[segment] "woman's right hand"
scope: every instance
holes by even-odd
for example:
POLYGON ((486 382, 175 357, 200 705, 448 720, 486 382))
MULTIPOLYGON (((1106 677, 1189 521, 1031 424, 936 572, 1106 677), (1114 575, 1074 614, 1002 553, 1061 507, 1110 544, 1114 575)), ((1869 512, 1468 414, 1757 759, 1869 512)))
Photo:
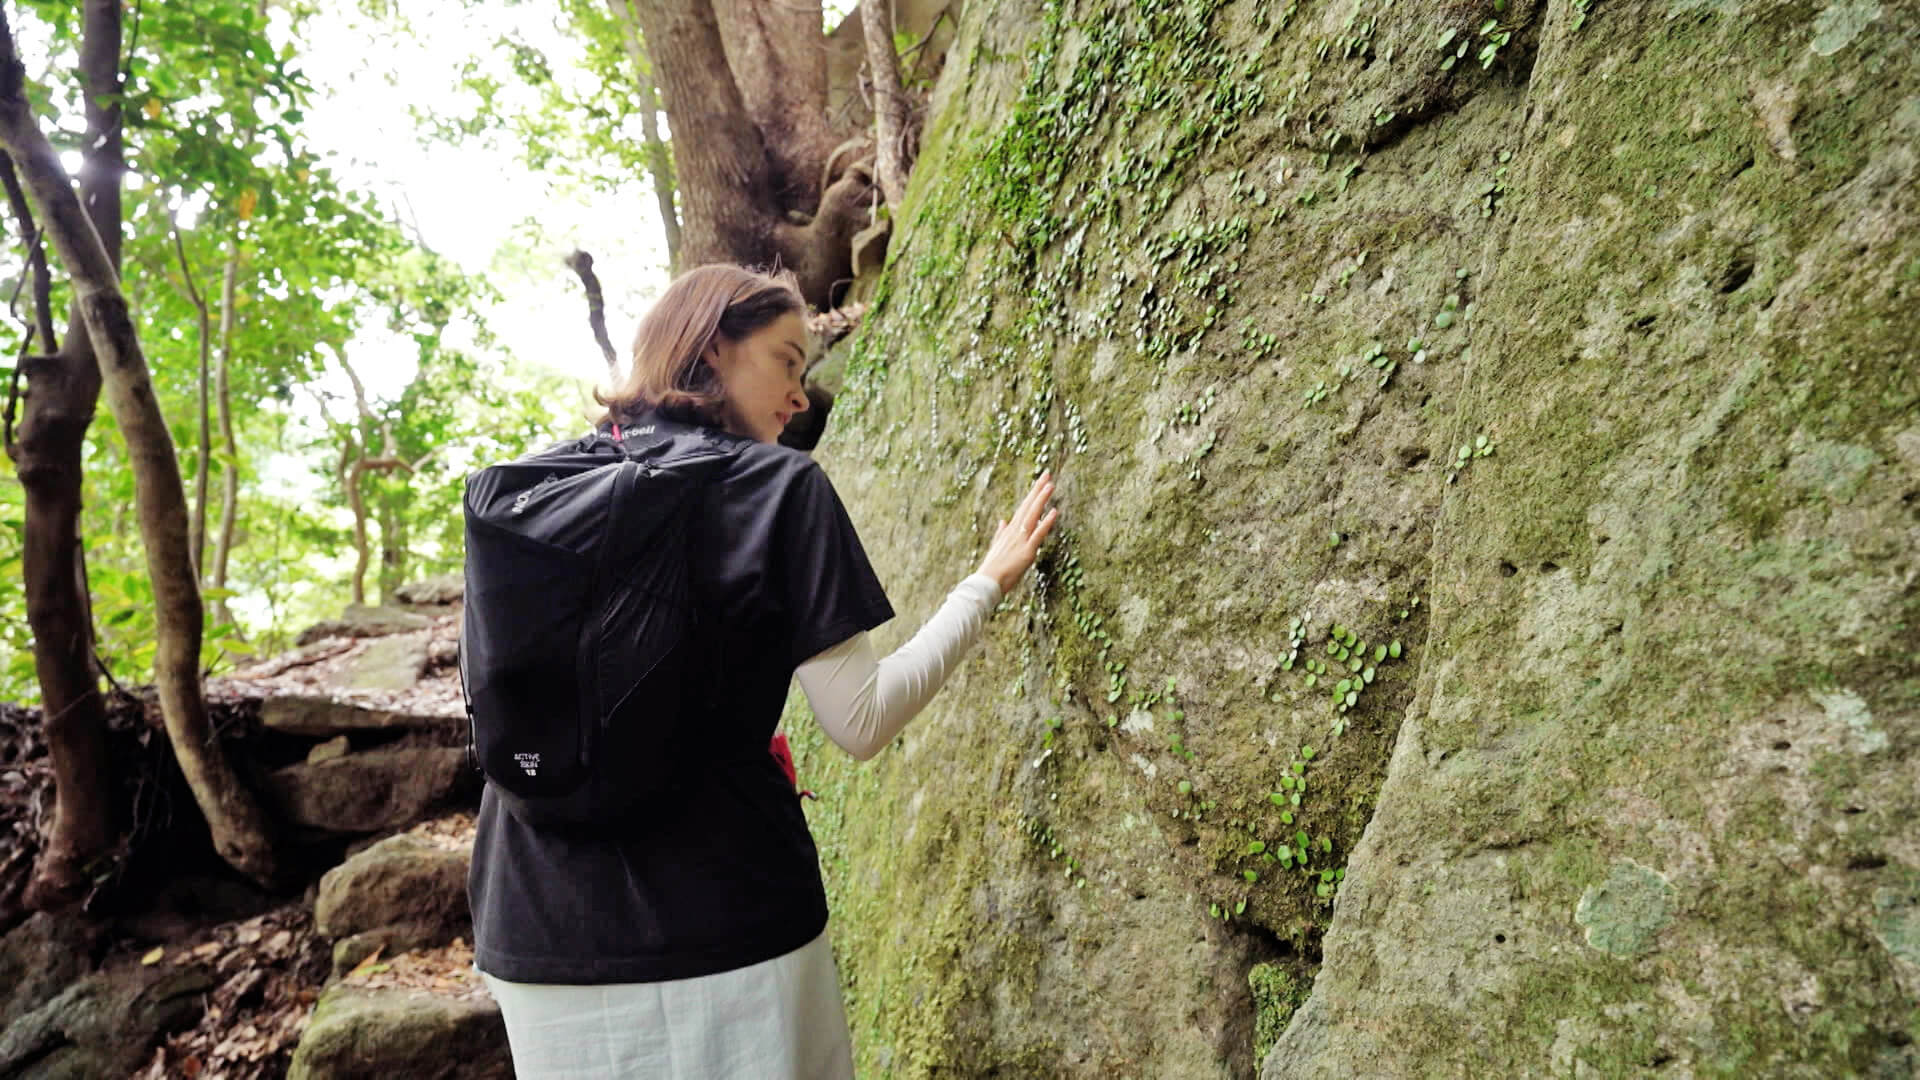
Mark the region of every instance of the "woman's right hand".
POLYGON ((1043 472, 1014 511, 1011 518, 1000 522, 987 553, 978 571, 995 579, 1003 597, 1011 593, 1034 561, 1039 548, 1051 531, 1058 518, 1058 507, 1048 508, 1047 501, 1053 490, 1052 476, 1050 470, 1043 472), (1043 509, 1047 511, 1044 518, 1040 515, 1043 509))

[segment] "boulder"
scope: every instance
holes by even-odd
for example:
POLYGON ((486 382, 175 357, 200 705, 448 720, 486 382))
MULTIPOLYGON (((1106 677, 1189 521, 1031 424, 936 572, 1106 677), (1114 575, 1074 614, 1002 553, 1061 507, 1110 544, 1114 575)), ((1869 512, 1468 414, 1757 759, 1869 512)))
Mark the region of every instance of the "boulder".
POLYGON ((328 637, 377 637, 426 629, 433 621, 425 615, 392 607, 349 605, 339 619, 322 621, 303 630, 296 639, 296 644, 304 646, 328 637))
POLYGON ((474 781, 463 749, 431 747, 359 752, 316 764, 299 763, 267 774, 263 795, 282 817, 291 823, 339 832, 374 832, 403 826, 419 818, 427 808, 451 796, 469 791, 474 781))
POLYGON ((462 602, 464 595, 464 577, 459 574, 447 574, 425 578, 399 586, 394 590, 393 599, 405 604, 423 606, 449 606, 462 602))
POLYGON ((382 707, 369 703, 315 694, 290 694, 264 698, 259 709, 263 727, 287 734, 323 738, 359 731, 402 730, 436 730, 456 733, 464 726, 464 718, 457 715, 434 714, 382 707))
POLYGON ((428 662, 429 635, 425 631, 381 637, 367 642, 343 669, 337 679, 337 685, 349 689, 376 690, 403 690, 412 687, 424 673, 428 662))
POLYGON ((0 1075, 13 1080, 93 1080, 98 1077, 130 1075, 147 1058, 156 1038, 191 1024, 202 1012, 204 996, 215 984, 204 967, 141 966, 134 964, 86 976, 0 1032, 0 1075))
POLYGON ((465 890, 471 851, 441 846, 407 832, 383 839, 322 876, 314 908, 315 928, 322 936, 337 939, 399 924, 426 928, 411 947, 442 944, 469 932, 470 922, 465 890))
POLYGON ((320 998, 292 1058, 288 1080, 374 1080, 400 1076, 415 1080, 505 1080, 513 1076, 506 1032, 497 1004, 485 996, 456 996, 409 989, 372 989, 338 982, 320 998))

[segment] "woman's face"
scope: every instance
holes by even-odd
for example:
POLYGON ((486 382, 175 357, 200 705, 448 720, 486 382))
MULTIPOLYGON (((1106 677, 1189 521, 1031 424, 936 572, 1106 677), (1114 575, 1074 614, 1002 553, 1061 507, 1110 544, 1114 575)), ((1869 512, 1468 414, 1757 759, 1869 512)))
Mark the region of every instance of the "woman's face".
POLYGON ((725 430, 764 442, 775 442, 792 416, 810 406, 802 384, 809 335, 801 313, 793 312, 738 340, 718 337, 709 358, 719 375, 727 402, 723 411, 725 430))

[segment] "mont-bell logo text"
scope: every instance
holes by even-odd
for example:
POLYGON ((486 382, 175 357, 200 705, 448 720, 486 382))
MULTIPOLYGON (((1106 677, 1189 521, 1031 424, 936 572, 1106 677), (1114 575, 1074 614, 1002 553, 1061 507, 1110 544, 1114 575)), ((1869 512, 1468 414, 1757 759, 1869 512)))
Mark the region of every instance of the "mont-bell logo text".
POLYGON ((540 754, 536 752, 515 752, 514 758, 517 765, 530 777, 537 776, 540 763, 540 754))
POLYGON ((547 485, 558 481, 558 477, 554 474, 550 473, 531 488, 524 490, 516 496, 510 510, 510 514, 516 516, 522 513, 533 495, 547 485))

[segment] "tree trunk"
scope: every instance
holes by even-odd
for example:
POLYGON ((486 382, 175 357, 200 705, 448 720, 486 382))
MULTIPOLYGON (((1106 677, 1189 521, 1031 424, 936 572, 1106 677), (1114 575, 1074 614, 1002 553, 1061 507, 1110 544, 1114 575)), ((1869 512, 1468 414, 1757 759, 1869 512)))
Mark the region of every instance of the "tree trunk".
POLYGON ((370 456, 371 429, 376 422, 367 401, 363 384, 343 353, 338 358, 353 388, 356 406, 356 419, 349 427, 350 437, 339 464, 340 481, 353 515, 356 563, 351 582, 351 603, 357 606, 365 604, 365 577, 371 558, 366 506, 361 488, 361 479, 365 471, 365 463, 370 456))
POLYGON ((379 518, 381 534, 381 561, 379 575, 381 603, 391 603, 397 589, 406 582, 408 567, 408 541, 407 518, 402 503, 408 493, 389 491, 382 492, 379 502, 379 518))
MULTIPOLYGON (((23 577, 55 797, 52 819, 23 901, 30 909, 52 910, 82 899, 89 884, 88 865, 110 848, 114 835, 111 770, 105 742, 106 719, 93 657, 94 635, 83 567, 80 528, 83 448, 100 390, 100 371, 77 307, 72 310, 63 346, 51 339, 51 312, 38 303, 36 317, 44 355, 25 365, 27 395, 17 442, 8 446, 24 490, 23 577)), ((80 65, 86 125, 80 193, 111 267, 120 257, 122 146, 119 101, 120 7, 111 0, 91 0, 85 5, 80 65)), ((0 10, 0 36, 5 39, 6 82, 19 86, 9 29, 0 10)), ((16 214, 26 226, 32 218, 21 191, 16 214)), ((38 274, 46 274, 44 252, 34 263, 38 274)))
POLYGON ((903 205, 908 169, 905 142, 909 119, 908 103, 901 84, 894 42, 890 0, 860 0, 866 55, 874 82, 878 184, 888 205, 896 210, 903 205))
POLYGON ((196 310, 199 362, 198 377, 198 441, 194 488, 195 493, 190 526, 190 549, 193 569, 197 580, 203 580, 211 449, 210 382, 211 327, 207 302, 195 285, 191 268, 177 224, 171 230, 187 297, 196 310))
POLYGON ((613 17, 619 26, 640 94, 642 132, 650 174, 667 244, 670 273, 677 274, 682 266, 682 248, 681 227, 675 204, 675 180, 667 146, 659 134, 657 116, 660 109, 651 62, 640 39, 638 17, 634 10, 633 0, 608 0, 613 17))
POLYGON ((633 0, 672 124, 682 216, 684 265, 689 268, 713 262, 765 264, 773 261, 772 226, 780 210, 767 174, 767 149, 759 128, 752 122, 729 68, 712 6, 704 0, 633 0))
MULTIPOLYGON (((68 182, 55 153, 31 114, 24 92, 24 74, 4 12, 0 10, 0 139, 16 161, 73 283, 76 300, 98 358, 105 397, 127 444, 135 479, 136 509, 155 599, 157 620, 156 679, 162 711, 175 756, 208 822, 216 851, 239 870, 262 883, 273 879, 274 859, 265 816, 225 759, 209 725, 198 670, 202 615, 199 590, 191 568, 185 500, 178 466, 112 260, 68 182)), ((89 19, 94 5, 115 0, 89 0, 89 19)))
POLYGON ((821 4, 816 0, 711 0, 725 56, 749 117, 761 133, 771 168, 771 185, 780 207, 813 215, 822 195, 824 168, 835 146, 851 133, 836 134, 827 123, 828 73, 821 4))
MULTIPOLYGON (((223 457, 222 474, 222 504, 220 526, 215 542, 210 582, 213 589, 224 591, 227 585, 228 564, 236 527, 240 461, 233 423, 229 377, 235 327, 236 280, 239 261, 239 242, 236 235, 230 239, 222 279, 220 341, 215 374, 215 395, 223 457)), ((239 632, 223 595, 213 598, 214 622, 233 627, 233 634, 239 632)))

